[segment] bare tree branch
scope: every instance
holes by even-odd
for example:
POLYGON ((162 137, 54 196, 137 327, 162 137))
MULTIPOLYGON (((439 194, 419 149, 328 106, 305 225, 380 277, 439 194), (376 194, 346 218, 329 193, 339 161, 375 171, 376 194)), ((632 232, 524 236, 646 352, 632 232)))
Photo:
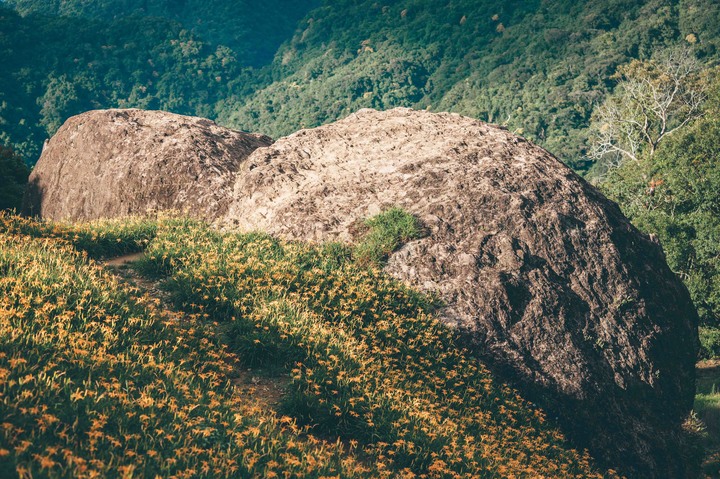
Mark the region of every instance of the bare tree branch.
POLYGON ((616 77, 620 79, 615 92, 597 107, 593 115, 593 143, 589 157, 598 160, 608 155, 614 158, 609 164, 619 164, 615 156, 639 162, 640 154, 646 150, 651 157, 661 142, 668 136, 702 115, 702 104, 706 97, 704 84, 699 81, 700 64, 688 48, 663 51, 651 61, 634 61, 619 68, 616 77))

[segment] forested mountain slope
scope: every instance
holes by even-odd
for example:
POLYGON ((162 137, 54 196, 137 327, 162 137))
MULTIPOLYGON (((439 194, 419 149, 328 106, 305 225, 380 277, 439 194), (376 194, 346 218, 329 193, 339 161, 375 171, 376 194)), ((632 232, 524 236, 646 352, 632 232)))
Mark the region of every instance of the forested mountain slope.
POLYGON ((361 107, 388 108, 400 105, 444 111, 454 111, 495 123, 502 123, 543 145, 577 168, 586 151, 587 127, 593 108, 614 85, 610 78, 617 66, 635 58, 649 58, 654 52, 675 44, 692 44, 706 61, 716 59, 720 12, 717 3, 709 0, 675 1, 664 0, 562 1, 470 1, 434 2, 425 0, 370 2, 333 1, 313 12, 292 40, 282 48, 271 68, 276 81, 250 98, 239 98, 223 110, 220 118, 232 125, 276 135, 285 134, 301 126, 311 126, 345 115, 361 107))
POLYGON ((6 5, 13 7, 22 15, 33 14, 56 16, 82 17, 105 21, 111 21, 130 16, 156 17, 178 22, 185 28, 201 36, 208 43, 227 46, 235 51, 241 63, 256 66, 270 62, 277 49, 294 31, 298 22, 311 9, 321 4, 320 0, 276 0, 259 2, 248 0, 96 0, 90 2, 74 0, 5 0, 6 5))
POLYGON ((0 3, 0 144, 11 147, 30 163, 36 161, 43 143, 68 117, 90 109, 128 106, 165 110, 208 117, 216 117, 214 104, 231 95, 245 95, 251 78, 258 78, 250 67, 269 62, 282 41, 293 33, 297 20, 313 1, 293 2, 282 0, 252 6, 247 2, 204 1, 159 2, 127 1, 72 2, 21 1, 0 3), (15 4, 24 17, 8 7, 15 4))
POLYGON ((593 109, 615 85, 611 77, 617 66, 636 58, 647 59, 658 50, 677 45, 690 45, 704 62, 713 63, 718 54, 720 8, 713 0, 511 1, 489 0, 440 2, 424 0, 262 2, 135 0, 63 1, 7 0, 4 4, 26 16, 0 9, 0 61, 8 67, 0 79, 0 141, 20 152, 30 164, 36 160, 41 143, 69 116, 92 108, 133 106, 208 116, 230 126, 277 136, 340 118, 362 106, 383 109, 399 106, 454 111, 495 123, 500 123, 538 142, 579 170, 586 168, 587 128, 593 109))

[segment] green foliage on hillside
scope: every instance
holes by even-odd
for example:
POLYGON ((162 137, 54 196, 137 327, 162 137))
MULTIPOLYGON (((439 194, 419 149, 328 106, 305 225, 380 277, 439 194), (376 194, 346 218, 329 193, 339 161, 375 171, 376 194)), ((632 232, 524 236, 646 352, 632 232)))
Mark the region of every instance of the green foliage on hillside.
MULTIPOLYGON (((637 161, 627 161, 619 168, 610 171, 602 186, 605 193, 620 204, 624 212, 640 229, 656 235, 664 247, 669 265, 678 273, 690 290, 703 323, 707 327, 720 327, 720 147, 720 81, 716 81, 709 98, 704 117, 672 136, 651 156, 647 153, 637 161)), ((705 331, 702 335, 705 339, 705 355, 711 355, 711 348, 720 348, 720 344, 712 346, 712 338, 719 338, 718 334, 705 331)))
POLYGON ((618 66, 634 59, 648 59, 657 49, 683 44, 691 46, 704 63, 716 61, 720 52, 720 7, 713 0, 511 1, 498 0, 437 2, 426 0, 393 0, 385 2, 340 0, 271 1, 183 0, 60 1, 12 0, 5 2, 27 16, 21 17, 0 6, 0 62, 10 67, 0 80, 0 143, 13 147, 30 163, 37 158, 42 140, 70 115, 92 108, 137 106, 205 116, 231 126, 278 136, 338 119, 362 107, 385 109, 397 106, 450 110, 506 126, 541 144, 577 169, 587 169, 587 128, 593 109, 615 85, 611 76, 618 66))
POLYGON ((4 3, 17 6, 25 17, 0 4, 0 63, 4 66, 0 79, 0 144, 10 146, 29 163, 36 161, 44 140, 53 134, 68 117, 91 109, 136 107, 147 109, 159 109, 211 118, 216 117, 215 104, 232 95, 247 95, 250 83, 261 78, 249 67, 268 63, 282 41, 294 32, 296 22, 315 3, 311 0, 296 2, 281 0, 254 5, 258 2, 197 1, 177 2, 148 2, 139 0, 92 2, 42 2, 30 0, 4 3))
MULTIPOLYGON (((553 477, 617 477, 613 472, 597 473, 587 456, 571 449, 542 413, 508 387, 496 381, 476 357, 457 345, 451 331, 434 318, 428 300, 385 276, 377 266, 355 263, 349 246, 284 243, 263 234, 222 234, 192 220, 162 219, 149 230, 147 221, 62 225, 0 215, 0 417, 0 470, 56 477, 282 477, 286 473, 293 477, 553 477), (139 271, 163 281, 159 284, 173 296, 174 308, 118 279, 72 246, 76 235, 74 229, 148 247, 139 271), (279 405, 266 404, 231 381, 245 374, 260 374, 258 369, 275 371, 287 386, 279 405)), ((92 256, 110 253, 99 248, 92 256)))
POLYGON ((0 145, 0 210, 20 210, 24 193, 24 189, 29 175, 29 170, 23 161, 21 157, 17 155, 10 149, 0 145))
MULTIPOLYGON (((189 314, 180 326, 175 313, 160 308, 152 298, 140 295, 69 246, 48 238, 9 234, 0 227, 0 383, 0 414, 4 421, 0 436, 0 469, 5 477, 97 477, 116 478, 139 477, 275 477, 279 468, 297 476, 319 477, 340 472, 349 477, 356 465, 352 457, 343 457, 340 444, 319 442, 295 424, 257 406, 230 385, 236 358, 220 343, 212 324, 189 314)), ((356 477, 374 477, 361 471, 356 477)))
POLYGON ((98 260, 119 256, 144 250, 157 233, 157 222, 146 218, 125 218, 117 220, 103 220, 78 224, 71 224, 56 222, 48 222, 31 220, 0 212, 0 231, 5 234, 14 236, 51 239, 55 244, 69 247, 84 253, 91 258, 98 260))
POLYGON ((710 0, 683 1, 653 0, 500 2, 496 0, 439 2, 409 0, 378 3, 345 1, 330 2, 312 12, 295 37, 280 50, 270 72, 275 81, 249 98, 239 97, 220 110, 220 119, 239 128, 263 131, 275 136, 286 134, 300 126, 312 126, 342 117, 361 107, 386 108, 401 106, 454 111, 495 123, 501 123, 543 145, 576 168, 585 168, 587 127, 594 107, 615 84, 610 77, 618 66, 634 58, 648 59, 655 50, 678 44, 692 45, 705 61, 717 58, 719 7, 710 0), (714 18, 715 22, 697 20, 698 15, 714 18))
POLYGON ((0 81, 0 143, 11 144, 27 160, 37 158, 43 141, 55 132, 68 117, 90 109, 112 107, 137 107, 151 109, 161 109, 202 116, 213 116, 213 105, 230 92, 242 76, 242 67, 237 60, 234 52, 225 47, 215 47, 202 41, 179 24, 156 18, 123 19, 107 24, 73 18, 22 17, 8 9, 0 8, 0 64, 4 65, 0 81))
MULTIPOLYGON (((128 17, 150 17, 166 19, 181 24, 183 28, 193 32, 211 45, 223 45, 231 49, 243 65, 260 66, 271 61, 279 46, 294 33, 297 23, 306 13, 319 4, 321 0, 276 0, 259 2, 250 0, 112 0, 63 0, 50 2, 46 0, 5 0, 6 4, 24 15, 32 14, 50 16, 81 17, 103 21, 107 23, 128 17)), ((135 30, 136 34, 142 35, 142 30, 135 30)))

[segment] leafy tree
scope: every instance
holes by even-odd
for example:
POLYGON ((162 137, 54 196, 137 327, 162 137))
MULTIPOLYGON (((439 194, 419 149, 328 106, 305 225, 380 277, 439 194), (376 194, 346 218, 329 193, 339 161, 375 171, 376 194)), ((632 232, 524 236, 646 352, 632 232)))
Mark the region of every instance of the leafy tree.
POLYGON ((715 80, 709 95, 705 116, 661 143, 653 157, 646 156, 635 162, 628 162, 611 172, 602 185, 605 192, 620 204, 626 215, 641 229, 657 236, 664 247, 670 267, 678 273, 690 290, 704 326, 720 327, 720 147, 720 81, 715 80))
POLYGON ((10 149, 0 145, 0 210, 20 209, 25 187, 27 183, 30 172, 21 157, 17 155, 10 149))

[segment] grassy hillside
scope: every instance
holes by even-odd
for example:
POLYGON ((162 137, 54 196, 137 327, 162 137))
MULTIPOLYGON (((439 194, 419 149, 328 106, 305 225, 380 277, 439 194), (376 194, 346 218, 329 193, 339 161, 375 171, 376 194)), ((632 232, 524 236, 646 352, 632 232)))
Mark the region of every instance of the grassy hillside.
POLYGON ((177 219, 131 220, 74 226, 30 221, 10 216, 0 216, 0 418, 0 470, 49 477, 243 477, 250 475, 304 477, 616 477, 593 467, 588 457, 571 449, 542 413, 492 376, 472 354, 456 346, 452 333, 432 316, 433 302, 383 276, 375 260, 413 230, 411 220, 398 211, 369 223, 369 239, 360 247, 284 243, 262 234, 220 234, 200 224, 177 219), (144 249, 145 255, 137 265, 137 288, 93 259, 144 249), (280 393, 276 401, 268 401, 243 385, 248 376, 255 382, 275 383, 280 393), (167 294, 151 293, 158 284, 167 294))

